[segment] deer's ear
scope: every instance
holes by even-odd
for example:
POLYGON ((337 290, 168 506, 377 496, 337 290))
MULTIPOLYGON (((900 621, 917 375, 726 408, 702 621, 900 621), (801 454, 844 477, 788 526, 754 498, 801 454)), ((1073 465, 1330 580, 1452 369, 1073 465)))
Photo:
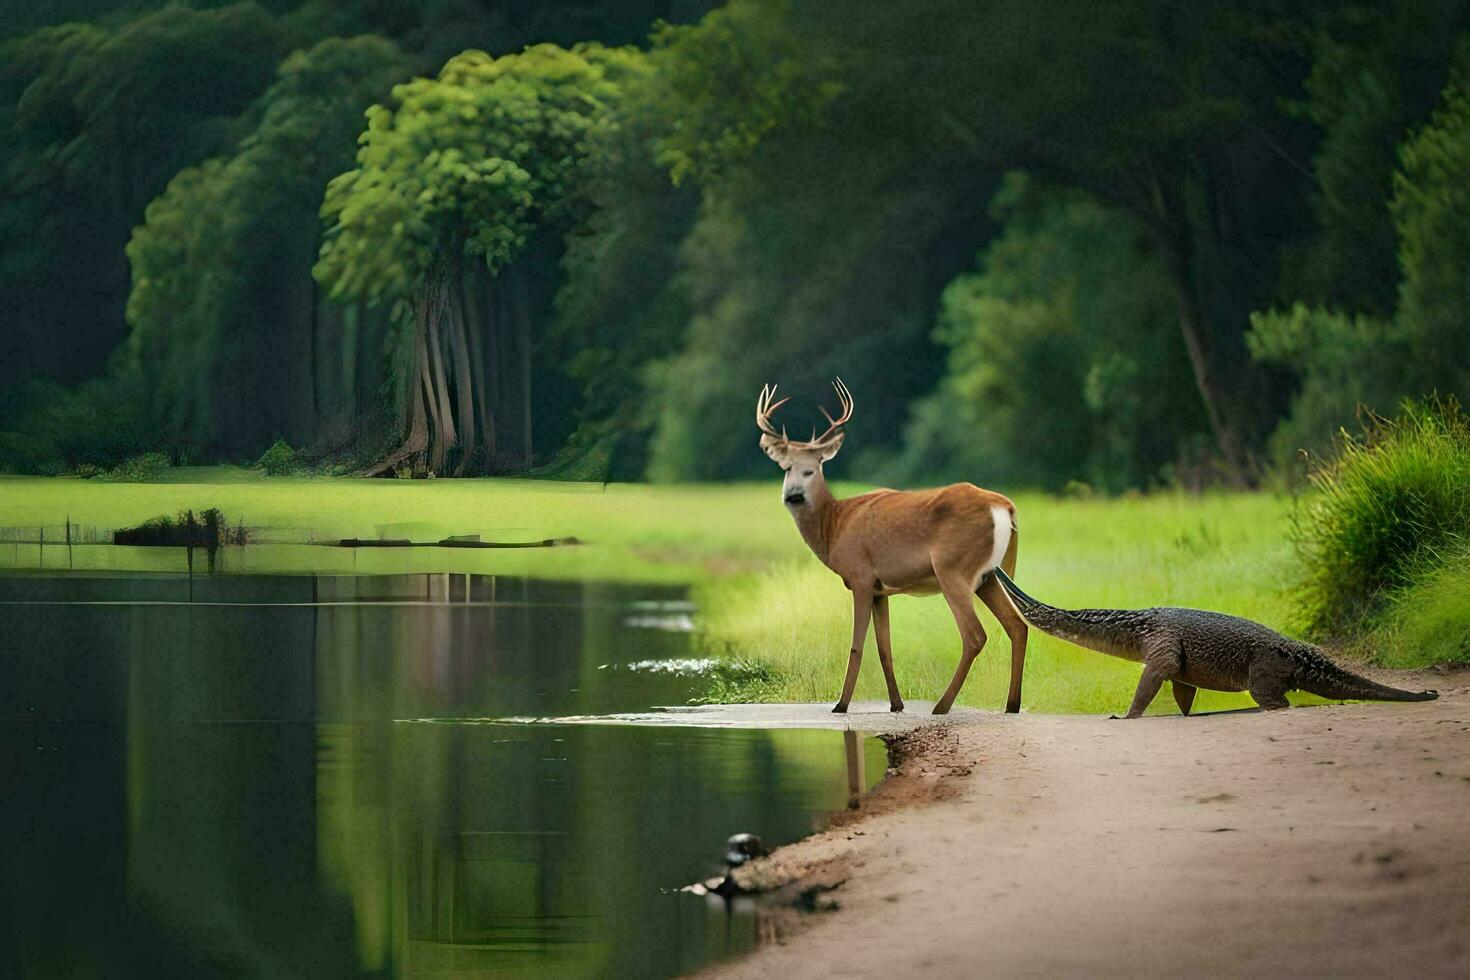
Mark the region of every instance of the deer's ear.
POLYGON ((759 444, 762 449, 768 456, 779 464, 785 465, 789 450, 789 443, 767 434, 760 437, 759 444))
POLYGON ((822 447, 822 462, 830 461, 837 454, 841 447, 845 437, 845 433, 839 433, 822 447))

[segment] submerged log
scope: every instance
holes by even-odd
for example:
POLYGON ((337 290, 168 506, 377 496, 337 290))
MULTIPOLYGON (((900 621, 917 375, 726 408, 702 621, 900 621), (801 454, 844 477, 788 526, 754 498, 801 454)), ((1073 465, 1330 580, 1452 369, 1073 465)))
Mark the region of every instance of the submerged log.
POLYGON ((575 537, 549 538, 535 541, 515 542, 489 542, 479 540, 479 535, 461 535, 448 537, 435 542, 413 542, 406 539, 369 539, 347 538, 339 540, 337 547, 431 547, 501 549, 554 547, 577 545, 583 543, 575 537))

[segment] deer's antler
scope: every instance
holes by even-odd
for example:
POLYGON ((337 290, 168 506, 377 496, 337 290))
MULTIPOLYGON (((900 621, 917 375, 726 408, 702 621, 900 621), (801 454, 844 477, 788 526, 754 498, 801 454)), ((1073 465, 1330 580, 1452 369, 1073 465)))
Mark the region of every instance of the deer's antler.
POLYGON ((805 448, 819 447, 829 442, 852 417, 854 403, 850 392, 839 377, 832 382, 843 413, 836 420, 822 407, 822 413, 829 423, 829 429, 818 438, 813 431, 813 438, 807 442, 792 442, 786 434, 784 427, 777 433, 770 420, 770 416, 790 399, 785 397, 775 402, 776 385, 764 385, 756 406, 756 424, 763 433, 796 447, 805 448))
POLYGON ((773 403, 776 392, 776 385, 767 385, 763 387, 756 406, 756 424, 763 433, 789 443, 784 427, 778 434, 770 421, 770 416, 780 407, 788 401, 789 397, 773 403))
POLYGON ((852 418, 854 402, 849 390, 839 377, 833 381, 833 386, 837 394, 842 410, 841 416, 835 420, 822 406, 820 410, 829 423, 829 428, 820 438, 816 438, 811 441, 811 445, 819 445, 825 443, 837 433, 839 429, 852 418))

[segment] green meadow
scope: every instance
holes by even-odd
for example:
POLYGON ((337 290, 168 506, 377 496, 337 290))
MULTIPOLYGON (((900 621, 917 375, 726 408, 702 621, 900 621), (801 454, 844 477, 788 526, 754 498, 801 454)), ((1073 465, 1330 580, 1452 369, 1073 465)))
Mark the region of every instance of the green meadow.
MULTIPOLYGON (((104 528, 130 526, 160 515, 215 507, 255 531, 261 543, 223 550, 217 569, 240 573, 464 572, 689 584, 699 607, 696 642, 709 652, 758 664, 766 678, 728 693, 773 700, 834 700, 845 664, 850 628, 850 599, 838 580, 809 554, 780 503, 777 484, 671 486, 506 480, 380 480, 263 477, 253 470, 222 468, 170 470, 170 482, 135 484, 48 478, 0 479, 0 528, 47 526, 52 541, 66 522, 104 528), (585 543, 574 547, 505 550, 347 549, 323 544, 345 537, 429 540, 467 532, 506 542, 573 536, 585 543)), ((1189 605, 1237 613, 1285 630, 1291 626, 1292 551, 1286 536, 1290 501, 1259 493, 1076 499, 1017 494, 1020 535, 1018 582, 1040 598, 1064 606, 1189 605)), ((1109 712, 1126 708, 1139 668, 1031 632, 1024 695, 1026 710, 1109 712)), ((959 651, 957 632, 941 596, 895 598, 893 618, 896 670, 907 699, 933 699, 948 681, 959 651)), ((184 571, 181 549, 0 543, 0 568, 184 571)), ((959 703, 992 709, 1002 704, 1009 652, 1004 636, 982 606, 990 641, 971 673, 959 703)), ((881 700, 883 682, 870 639, 857 695, 881 700)), ((1246 705, 1244 696, 1201 692, 1201 710, 1246 705)), ((861 485, 838 485, 839 496, 862 491, 861 485)), ((1154 710, 1176 710, 1164 696, 1154 710)))
MULTIPOLYGON (((1016 581, 1037 597, 1063 607, 1185 605, 1232 612, 1285 630, 1292 620, 1289 584, 1293 553, 1285 535, 1290 502, 1265 493, 1195 496, 1169 494, 1106 500, 1072 500, 1021 493, 1015 497, 1020 538, 1016 581)), ((851 630, 851 602, 838 580, 809 554, 799 554, 758 572, 731 576, 700 586, 701 638, 707 645, 730 655, 748 657, 772 668, 777 680, 756 688, 761 697, 777 700, 834 700, 840 687, 851 630)), ((1119 712, 1126 709, 1139 674, 1138 666, 1075 647, 1034 630, 1030 632, 1023 695, 1024 710, 1060 712, 1119 712)), ((961 643, 942 596, 896 597, 891 604, 895 670, 905 699, 936 698, 952 675, 961 643)), ((1001 707, 1008 682, 1009 643, 992 616, 980 606, 989 641, 969 676, 958 703, 987 708, 1001 707)), ((887 700, 871 634, 856 695, 859 699, 887 700)), ((1246 696, 1200 691, 1196 711, 1250 706, 1246 696)), ((1177 711, 1167 694, 1154 702, 1153 714, 1177 711)), ((772 514, 773 523, 790 522, 783 513, 772 514)))

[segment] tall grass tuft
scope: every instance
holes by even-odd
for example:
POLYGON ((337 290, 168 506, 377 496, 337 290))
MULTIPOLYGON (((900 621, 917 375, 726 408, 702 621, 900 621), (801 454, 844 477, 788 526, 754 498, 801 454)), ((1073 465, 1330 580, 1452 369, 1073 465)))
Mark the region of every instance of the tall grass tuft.
POLYGON ((1470 663, 1470 552, 1465 552, 1431 572, 1409 589, 1395 595, 1393 605, 1381 618, 1380 624, 1357 644, 1362 653, 1390 668, 1416 668, 1438 663, 1470 663))
POLYGON ((1342 636, 1366 629, 1389 608, 1395 597, 1470 545, 1470 423, 1455 400, 1448 398, 1406 403, 1399 417, 1391 421, 1374 417, 1366 420, 1361 436, 1341 435, 1333 456, 1317 468, 1293 519, 1292 538, 1305 570, 1298 595, 1305 631, 1319 637, 1342 636))

